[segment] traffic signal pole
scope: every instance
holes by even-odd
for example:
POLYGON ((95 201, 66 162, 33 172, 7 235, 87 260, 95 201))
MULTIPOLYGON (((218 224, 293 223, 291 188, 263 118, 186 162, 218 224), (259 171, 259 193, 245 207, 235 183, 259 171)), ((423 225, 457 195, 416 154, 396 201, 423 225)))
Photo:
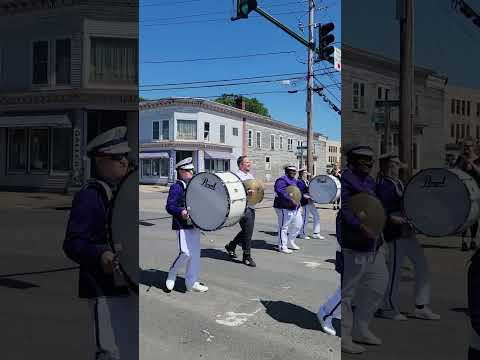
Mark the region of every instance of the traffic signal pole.
POLYGON ((313 90, 314 68, 314 51, 315 47, 314 38, 314 19, 315 5, 314 0, 309 0, 309 12, 308 35, 309 33, 308 60, 307 85, 307 99, 306 103, 307 121, 307 170, 313 177, 313 149, 314 145, 313 128, 313 90))

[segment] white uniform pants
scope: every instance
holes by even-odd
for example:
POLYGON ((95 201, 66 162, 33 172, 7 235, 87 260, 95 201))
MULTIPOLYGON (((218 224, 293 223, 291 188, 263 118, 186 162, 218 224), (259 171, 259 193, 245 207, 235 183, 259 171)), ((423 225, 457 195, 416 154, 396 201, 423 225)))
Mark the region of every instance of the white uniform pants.
POLYGON ((302 207, 302 212, 303 218, 302 227, 300 233, 300 235, 305 236, 307 235, 307 231, 309 216, 311 214, 313 218, 313 234, 315 234, 319 235, 320 233, 320 219, 317 208, 316 208, 314 203, 312 202, 311 202, 302 207))
POLYGON ((389 251, 389 260, 388 264, 389 276, 389 281, 384 300, 383 309, 399 312, 399 299, 398 290, 401 277, 401 268, 406 257, 411 261, 414 267, 415 277, 415 305, 428 305, 430 302, 430 286, 427 262, 423 250, 415 236, 407 238, 398 238, 388 243, 389 251))
POLYGON ((339 287, 327 300, 324 304, 320 306, 318 313, 320 315, 322 312, 328 316, 331 316, 336 319, 341 319, 341 288, 339 287))
POLYGON ((101 297, 89 300, 89 306, 93 315, 95 340, 96 346, 96 360, 133 360, 139 358, 138 325, 139 318, 138 311, 139 297, 136 295, 131 295, 127 297, 101 297))
POLYGON ((342 314, 342 337, 351 338, 353 332, 361 334, 367 330, 375 312, 377 311, 383 300, 388 280, 388 272, 385 261, 385 256, 381 247, 376 254, 370 253, 359 252, 348 249, 342 249, 344 265, 342 283, 342 306, 341 310, 342 314), (352 308, 352 301, 355 300, 355 317, 353 317, 352 308))
POLYGON ((169 273, 169 277, 175 279, 176 276, 179 270, 184 264, 186 265, 185 282, 187 289, 191 288, 198 278, 200 270, 200 231, 197 227, 193 229, 183 229, 177 230, 177 238, 179 246, 179 254, 170 268, 169 273))
POLYGON ((287 249, 289 244, 295 243, 295 240, 301 229, 302 223, 302 215, 301 208, 296 210, 280 209, 274 208, 277 214, 278 220, 278 244, 279 248, 284 250, 287 249))

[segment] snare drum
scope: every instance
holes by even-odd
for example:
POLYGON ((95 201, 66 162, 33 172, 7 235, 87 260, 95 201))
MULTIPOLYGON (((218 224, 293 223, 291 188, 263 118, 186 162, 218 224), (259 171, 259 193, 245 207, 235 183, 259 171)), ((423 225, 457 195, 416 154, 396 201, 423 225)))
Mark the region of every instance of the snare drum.
POLYGON ((211 173, 203 172, 195 175, 190 181, 187 187, 186 194, 186 206, 193 224, 202 230, 207 231, 212 231, 237 224, 244 215, 247 204, 247 195, 243 183, 238 176, 230 172, 211 173))
POLYGON ((414 227, 427 236, 436 237, 450 236, 461 232, 469 227, 480 217, 480 191, 474 179, 466 173, 457 169, 430 168, 420 171, 410 180, 405 189, 403 197, 403 206, 407 219, 412 223, 414 227))
POLYGON ((329 204, 338 200, 340 196, 341 189, 341 185, 339 180, 335 177, 331 175, 317 175, 310 181, 309 188, 309 194, 314 202, 322 204, 329 204))

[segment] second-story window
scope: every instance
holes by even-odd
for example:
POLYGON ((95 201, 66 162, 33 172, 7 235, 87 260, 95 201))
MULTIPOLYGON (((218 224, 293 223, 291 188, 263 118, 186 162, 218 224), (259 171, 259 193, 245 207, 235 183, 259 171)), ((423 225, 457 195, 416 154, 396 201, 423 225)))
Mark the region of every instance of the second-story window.
POLYGON ((159 140, 159 123, 158 121, 154 121, 152 124, 152 139, 155 140, 159 140))
POLYGON ((353 83, 353 110, 361 111, 365 110, 365 83, 356 81, 354 82, 353 83))
POLYGON ((253 132, 252 130, 248 130, 248 147, 253 147, 253 132))
POLYGON ((169 120, 163 120, 162 123, 162 140, 169 140, 169 120))
POLYGON ((210 141, 210 124, 209 122, 205 122, 204 125, 204 141, 210 141))
POLYGON ((65 85, 70 84, 71 72, 71 43, 70 39, 58 39, 55 43, 55 72, 56 84, 61 84, 65 85))
POLYGON ((239 129, 235 127, 233 127, 232 130, 232 134, 233 136, 237 136, 239 135, 239 131, 238 131, 239 129))
POLYGON ((225 125, 220 125, 220 142, 221 144, 225 144, 225 125))
POLYGON ((33 43, 33 69, 32 84, 39 85, 48 84, 49 72, 49 41, 37 41, 33 43))
POLYGON ((280 136, 279 142, 279 146, 280 150, 283 150, 283 136, 280 136))
POLYGON ((272 134, 270 137, 270 148, 271 150, 275 150, 275 135, 272 134))
POLYGON ((455 114, 455 99, 451 99, 451 114, 455 114))
POLYGON ((257 148, 261 148, 261 134, 260 132, 256 132, 256 146, 257 148))
POLYGON ((137 82, 138 75, 137 64, 137 41, 133 39, 110 38, 92 37, 91 43, 90 80, 100 82, 121 82, 133 84, 137 82))
POLYGON ((196 140, 197 138, 197 121, 195 120, 177 120, 177 139, 182 140, 196 140))

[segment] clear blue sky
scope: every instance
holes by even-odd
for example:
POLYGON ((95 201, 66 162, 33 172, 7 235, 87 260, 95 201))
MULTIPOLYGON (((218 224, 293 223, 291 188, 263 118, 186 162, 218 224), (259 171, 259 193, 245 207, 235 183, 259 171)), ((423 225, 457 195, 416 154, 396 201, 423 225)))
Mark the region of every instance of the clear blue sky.
MULTIPOLYGON (((282 93, 247 95, 258 99, 265 104, 273 118, 306 128, 306 91, 290 94, 288 90, 305 90, 307 80, 301 79, 290 85, 277 81, 269 83, 248 84, 231 86, 191 89, 192 84, 173 86, 191 88, 165 91, 146 91, 146 85, 174 84, 208 80, 218 80, 281 74, 306 73, 307 49, 280 29, 255 13, 251 13, 248 19, 231 22, 230 18, 234 13, 234 0, 145 0, 140 3, 140 95, 149 99, 173 96, 200 97, 220 95, 224 93, 251 93, 277 91, 282 93), (293 51, 293 53, 219 60, 167 63, 163 61, 235 56, 293 51), (159 61, 164 63, 145 63, 150 61, 159 61)), ((304 0, 258 0, 258 6, 271 14, 300 34, 299 22, 306 24, 308 20, 308 2, 304 0)), ((341 117, 315 93, 314 98, 314 129, 335 140, 340 140, 341 117)), ((331 21, 335 23, 335 41, 341 42, 341 0, 317 0, 316 21, 325 23, 331 21)), ((319 81, 327 87, 326 96, 341 109, 340 72, 322 76, 323 68, 332 65, 318 63, 316 67, 319 81)), ((280 76, 272 79, 283 79, 302 76, 301 74, 280 76)), ((308 35, 305 28, 302 36, 306 39, 308 35)), ((254 81, 259 79, 235 81, 235 82, 254 81)))
MULTIPOLYGON (((457 11, 452 10, 452 0, 415 0, 414 43, 415 64, 434 70, 439 73, 447 75, 451 84, 476 88, 480 88, 480 27, 475 26, 472 22, 457 11)), ((396 9, 396 0, 370 0, 366 2, 361 2, 357 0, 343 0, 343 40, 345 44, 361 48, 395 59, 399 58, 399 22, 395 19, 396 9)), ((480 0, 465 0, 476 12, 480 15, 480 0)))

